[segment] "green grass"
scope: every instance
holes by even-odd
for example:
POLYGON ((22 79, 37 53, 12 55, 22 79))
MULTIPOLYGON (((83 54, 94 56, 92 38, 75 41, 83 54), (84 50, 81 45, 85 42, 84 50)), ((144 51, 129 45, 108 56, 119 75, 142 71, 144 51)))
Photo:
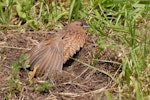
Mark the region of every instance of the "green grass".
POLYGON ((46 81, 40 84, 41 85, 36 86, 35 90, 41 92, 45 92, 49 90, 51 86, 52 85, 48 82, 46 81))
MULTIPOLYGON (((52 0, 21 0, 23 1, 17 0, 2 0, 0 3, 0 20, 1 26, 7 27, 11 26, 25 28, 29 28, 32 30, 38 30, 43 29, 48 30, 52 29, 57 25, 61 24, 67 21, 68 22, 74 19, 79 19, 83 18, 90 24, 90 28, 88 32, 97 36, 97 41, 99 45, 100 50, 106 47, 105 42, 106 40, 101 40, 101 37, 106 37, 108 43, 110 40, 110 46, 115 45, 120 48, 123 53, 124 57, 122 61, 122 71, 117 79, 119 82, 117 91, 118 95, 118 100, 130 99, 143 100, 149 99, 150 74, 148 69, 148 65, 150 62, 149 52, 150 50, 150 33, 148 34, 148 30, 150 30, 150 26, 147 26, 147 22, 150 21, 150 4, 149 0, 67 0, 64 2, 57 2, 56 0, 50 1, 52 0), (116 44, 115 41, 119 42, 120 45, 116 44), (109 34, 108 31, 110 30, 112 31, 109 34)), ((105 94, 106 94, 108 100, 112 99, 108 90, 105 94)))

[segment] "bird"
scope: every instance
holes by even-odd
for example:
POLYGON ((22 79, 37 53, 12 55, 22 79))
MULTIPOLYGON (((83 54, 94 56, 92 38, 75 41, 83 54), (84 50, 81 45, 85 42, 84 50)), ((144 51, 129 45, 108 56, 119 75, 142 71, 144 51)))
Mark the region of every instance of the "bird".
POLYGON ((65 64, 69 58, 73 56, 75 54, 84 46, 86 38, 86 32, 85 28, 89 27, 85 20, 83 20, 79 19, 81 20, 76 20, 69 23, 68 25, 64 26, 64 28, 58 32, 52 37, 44 40, 42 41, 31 49, 28 55, 28 58, 27 58, 30 68, 33 72, 34 73, 30 75, 30 79, 31 79, 35 76, 40 77, 44 76, 45 77, 52 76, 52 74, 57 72, 61 72, 63 68, 63 64, 65 64))

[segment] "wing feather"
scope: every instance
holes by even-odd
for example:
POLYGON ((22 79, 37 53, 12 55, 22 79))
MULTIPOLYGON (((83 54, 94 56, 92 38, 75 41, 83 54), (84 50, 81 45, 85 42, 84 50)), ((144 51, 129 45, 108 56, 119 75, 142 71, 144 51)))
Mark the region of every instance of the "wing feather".
MULTIPOLYGON (((50 65, 48 66, 47 64, 52 61, 49 59, 52 58, 54 53, 53 53, 51 49, 47 49, 49 50, 45 51, 45 53, 40 59, 35 66, 37 65, 38 67, 37 74, 38 76, 42 76, 45 71, 46 71, 48 67, 50 67, 50 65)), ((47 48, 48 48, 48 47, 47 46, 47 48)))
MULTIPOLYGON (((33 53, 36 53, 29 58, 31 59, 29 65, 31 65, 31 67, 35 66, 35 65, 46 52, 47 50, 48 52, 48 48, 45 48, 36 52, 33 53)), ((32 69, 33 69, 33 68, 32 67, 32 69)))
POLYGON ((61 41, 57 42, 59 41, 55 42, 54 40, 53 44, 46 45, 44 44, 40 44, 40 46, 34 48, 31 52, 29 59, 30 62, 29 63, 32 69, 35 67, 37 67, 36 77, 37 76, 42 76, 44 74, 50 75, 56 71, 57 70, 62 70, 63 62, 63 42, 61 41))

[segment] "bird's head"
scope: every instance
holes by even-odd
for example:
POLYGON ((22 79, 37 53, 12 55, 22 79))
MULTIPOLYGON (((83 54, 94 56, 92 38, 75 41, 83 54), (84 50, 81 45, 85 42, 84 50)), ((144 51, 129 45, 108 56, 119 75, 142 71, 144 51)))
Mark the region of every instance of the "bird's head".
POLYGON ((82 28, 85 29, 83 28, 88 28, 90 26, 85 22, 87 21, 83 20, 79 19, 81 20, 76 20, 72 22, 67 25, 68 28, 73 28, 71 27, 76 28, 80 28, 78 29, 82 28))
POLYGON ((79 27, 88 28, 89 26, 86 22, 85 20, 78 20, 74 21, 71 23, 79 27))

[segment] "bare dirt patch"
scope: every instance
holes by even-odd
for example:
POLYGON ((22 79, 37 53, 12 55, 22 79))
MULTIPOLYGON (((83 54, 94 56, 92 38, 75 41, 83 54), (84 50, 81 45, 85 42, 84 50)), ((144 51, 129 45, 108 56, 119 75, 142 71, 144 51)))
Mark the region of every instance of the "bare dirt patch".
MULTIPOLYGON (((92 68, 88 67, 85 65, 75 61, 69 61, 64 65, 64 69, 62 74, 55 76, 55 78, 51 80, 46 80, 52 85, 49 89, 42 92, 37 91, 36 88, 37 87, 45 80, 40 80, 42 79, 35 78, 31 81, 29 81, 27 71, 20 69, 20 70, 17 75, 19 78, 15 81, 17 81, 19 85, 15 87, 20 89, 15 91, 10 89, 10 85, 8 82, 8 78, 12 74, 12 70, 11 66, 14 61, 18 61, 21 55, 25 53, 33 46, 38 42, 42 40, 51 36, 51 34, 43 31, 23 32, 22 33, 14 32, 7 30, 9 31, 1 32, 0 35, 0 83, 1 81, 0 87, 1 91, 0 92, 0 98, 15 100, 21 100, 19 99, 28 100, 42 100, 40 99, 47 100, 95 100, 101 98, 106 99, 105 95, 105 91, 109 91, 112 95, 112 96, 116 96, 116 92, 115 91, 116 87, 116 83, 109 77, 107 75, 100 72, 92 68)), ((87 64, 88 64, 105 71, 109 73, 113 76, 117 74, 118 72, 118 65, 110 62, 102 62, 105 61, 115 61, 116 59, 116 53, 115 51, 110 49, 111 48, 106 48, 102 50, 101 51, 97 49, 97 45, 95 42, 96 39, 94 35, 88 35, 88 37, 85 45, 82 49, 75 57, 79 60, 87 64)))

